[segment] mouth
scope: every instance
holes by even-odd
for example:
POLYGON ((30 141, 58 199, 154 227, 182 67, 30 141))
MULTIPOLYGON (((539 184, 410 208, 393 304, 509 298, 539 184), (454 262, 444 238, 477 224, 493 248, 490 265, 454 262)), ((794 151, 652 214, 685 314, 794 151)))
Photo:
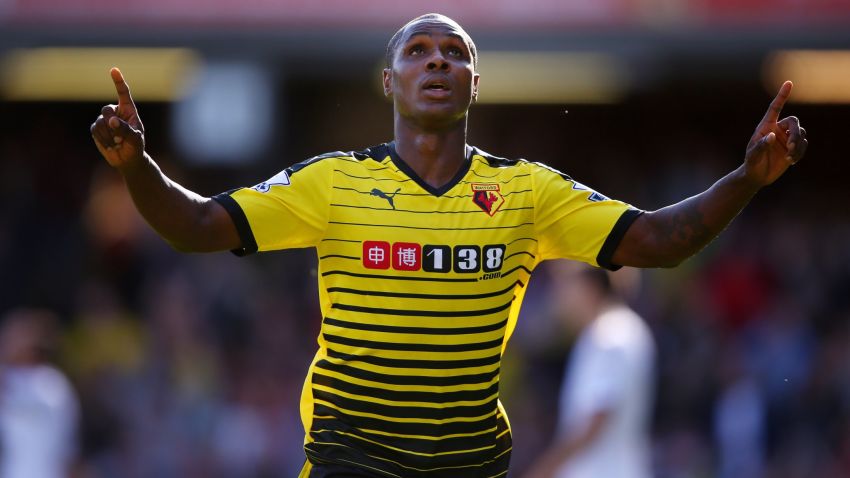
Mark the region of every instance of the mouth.
POLYGON ((430 82, 425 85, 424 89, 428 90, 439 91, 449 91, 450 89, 445 83, 439 82, 430 82))
POLYGON ((422 87, 425 91, 440 92, 445 92, 452 91, 447 80, 443 78, 432 78, 425 81, 422 87))

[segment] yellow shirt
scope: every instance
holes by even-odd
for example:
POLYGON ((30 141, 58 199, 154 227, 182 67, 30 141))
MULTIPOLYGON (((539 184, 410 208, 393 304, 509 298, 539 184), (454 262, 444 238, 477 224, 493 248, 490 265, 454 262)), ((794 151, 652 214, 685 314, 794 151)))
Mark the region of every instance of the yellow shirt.
POLYGON ((500 359, 514 326, 531 272, 541 260, 567 258, 613 269, 610 258, 628 226, 641 212, 624 203, 606 198, 555 170, 536 163, 498 158, 473 147, 456 177, 441 189, 428 186, 398 157, 391 143, 359 152, 331 153, 294 165, 262 184, 215 196, 232 216, 244 243, 238 254, 297 247, 316 247, 319 258, 319 292, 323 318, 318 349, 302 391, 301 414, 306 433, 305 450, 310 461, 360 467, 383 476, 505 476, 511 448, 510 428, 498 398, 500 359))

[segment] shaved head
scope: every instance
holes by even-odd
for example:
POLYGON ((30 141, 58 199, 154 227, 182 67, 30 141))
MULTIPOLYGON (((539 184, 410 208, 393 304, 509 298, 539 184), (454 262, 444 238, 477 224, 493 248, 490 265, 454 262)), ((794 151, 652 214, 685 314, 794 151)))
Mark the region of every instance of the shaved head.
POLYGON ((464 39, 468 45, 472 60, 473 68, 477 70, 477 52, 476 47, 471 38, 459 24, 449 17, 436 13, 428 13, 415 18, 411 20, 397 31, 388 42, 386 52, 386 67, 391 69, 396 50, 403 39, 405 31, 412 26, 419 23, 442 23, 450 25, 458 31, 464 39))

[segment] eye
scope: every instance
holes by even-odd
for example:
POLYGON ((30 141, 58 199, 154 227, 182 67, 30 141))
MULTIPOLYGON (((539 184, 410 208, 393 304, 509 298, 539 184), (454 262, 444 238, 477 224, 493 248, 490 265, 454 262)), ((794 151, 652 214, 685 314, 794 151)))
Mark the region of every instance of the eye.
POLYGON ((459 57, 463 57, 464 53, 462 49, 458 47, 450 47, 448 50, 448 54, 452 56, 459 57))
POLYGON ((420 54, 424 52, 424 49, 422 45, 417 44, 412 46, 408 49, 408 54, 411 55, 416 55, 420 54))

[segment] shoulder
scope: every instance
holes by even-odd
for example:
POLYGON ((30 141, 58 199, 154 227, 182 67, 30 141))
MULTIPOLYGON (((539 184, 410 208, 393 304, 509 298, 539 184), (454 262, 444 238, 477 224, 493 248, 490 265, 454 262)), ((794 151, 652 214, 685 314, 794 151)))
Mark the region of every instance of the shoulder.
POLYGON ((471 157, 472 161, 471 169, 477 174, 484 177, 519 178, 526 178, 525 184, 531 187, 528 181, 541 183, 546 181, 548 177, 570 179, 567 176, 539 163, 531 162, 523 158, 507 158, 494 155, 477 147, 472 147, 471 157))
POLYGON ((385 143, 380 145, 373 146, 360 151, 336 151, 320 154, 295 164, 286 169, 290 176, 308 168, 321 164, 325 167, 334 167, 340 163, 348 162, 361 163, 369 161, 382 162, 389 156, 388 146, 385 143))
POLYGON ((262 193, 268 193, 275 186, 289 186, 295 184, 301 184, 313 186, 329 184, 334 171, 346 169, 344 165, 362 165, 370 161, 380 163, 386 161, 388 156, 387 144, 371 147, 361 151, 336 151, 320 154, 294 164, 280 171, 269 179, 249 188, 262 193))
POLYGON ((504 168, 515 167, 538 173, 557 176, 567 180, 573 180, 570 176, 552 167, 540 162, 532 162, 522 158, 510 159, 494 155, 485 151, 480 148, 472 146, 473 157, 479 157, 491 167, 500 168, 504 168))
POLYGON ((539 162, 533 162, 529 164, 530 170, 538 176, 551 180, 562 180, 574 182, 571 176, 549 165, 539 162))
POLYGON ((569 175, 543 163, 537 162, 532 162, 522 158, 512 159, 497 156, 489 153, 477 147, 473 147, 473 157, 478 157, 489 166, 495 168, 514 168, 544 180, 559 180, 574 181, 569 175))
POLYGON ((523 167, 529 163, 523 159, 509 159, 491 154, 477 147, 472 147, 472 158, 479 158, 489 166, 497 168, 518 167, 523 167))
POLYGON ((70 382, 62 372, 50 365, 38 365, 26 367, 10 367, 7 371, 10 381, 14 385, 6 384, 16 388, 24 389, 33 394, 40 400, 48 401, 55 400, 64 400, 73 395, 72 387, 70 382))
POLYGON ((652 334, 644 319, 627 306, 622 305, 610 309, 600 315, 593 324, 593 331, 594 339, 604 346, 612 348, 626 348, 641 347, 652 342, 652 334))
POLYGON ((542 163, 529 161, 523 158, 517 158, 513 159, 497 156, 485 151, 480 148, 472 146, 472 154, 473 158, 478 158, 491 167, 498 168, 516 168, 532 172, 537 172, 556 175, 568 180, 572 180, 568 175, 542 163))

